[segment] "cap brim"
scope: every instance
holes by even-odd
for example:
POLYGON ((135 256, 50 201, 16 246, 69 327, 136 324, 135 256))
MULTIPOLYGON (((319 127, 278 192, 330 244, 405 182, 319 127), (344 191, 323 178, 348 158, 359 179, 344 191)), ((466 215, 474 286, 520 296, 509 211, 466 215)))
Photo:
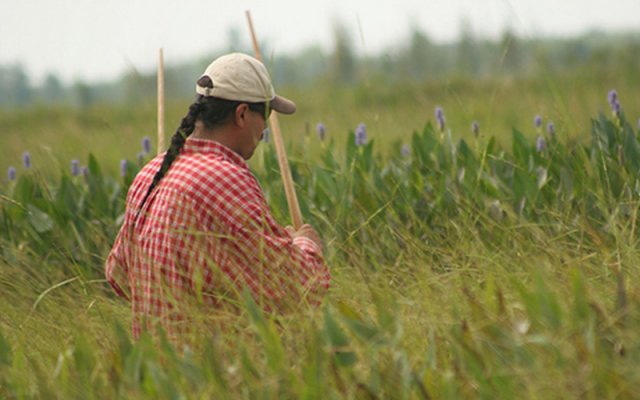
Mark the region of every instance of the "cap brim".
POLYGON ((283 114, 293 114, 296 110, 296 106, 294 102, 290 100, 280 96, 276 95, 269 103, 271 109, 283 114))

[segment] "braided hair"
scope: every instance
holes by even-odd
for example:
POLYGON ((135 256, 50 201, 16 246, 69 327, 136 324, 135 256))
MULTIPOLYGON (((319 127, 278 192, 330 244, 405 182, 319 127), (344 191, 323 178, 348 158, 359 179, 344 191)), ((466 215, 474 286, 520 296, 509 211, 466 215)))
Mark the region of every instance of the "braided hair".
MULTIPOLYGON (((243 102, 222 99, 208 96, 197 95, 195 102, 190 105, 187 113, 183 118, 179 126, 171 139, 171 143, 165 155, 159 170, 155 174, 151 183, 138 209, 137 215, 139 215, 143 207, 154 188, 158 185, 182 150, 188 136, 192 134, 195 128, 196 121, 200 120, 207 129, 223 124, 234 111, 238 105, 243 102)), ((198 80, 197 84, 202 87, 214 87, 211 80, 208 76, 204 76, 198 80)), ((266 103, 249 103, 251 109, 265 111, 266 103)))

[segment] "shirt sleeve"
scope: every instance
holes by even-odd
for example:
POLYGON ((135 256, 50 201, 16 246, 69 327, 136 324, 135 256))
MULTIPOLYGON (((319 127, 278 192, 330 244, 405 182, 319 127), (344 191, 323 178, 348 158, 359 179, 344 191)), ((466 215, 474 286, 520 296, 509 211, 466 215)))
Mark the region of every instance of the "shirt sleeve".
POLYGON ((225 274, 233 281, 237 289, 249 288, 255 300, 267 310, 285 312, 303 305, 316 305, 320 303, 328 290, 330 283, 330 272, 324 261, 321 247, 309 238, 303 237, 294 238, 280 225, 274 219, 256 180, 252 175, 240 177, 237 190, 228 191, 224 200, 228 215, 229 236, 224 240, 227 259, 220 266, 225 274))
POLYGON ((262 225, 245 226, 235 226, 233 254, 241 271, 237 271, 242 277, 238 280, 250 288, 256 301, 269 309, 284 311, 302 304, 319 304, 329 287, 330 276, 329 271, 324 262, 320 247, 309 239, 299 237, 294 239, 280 226, 273 221, 270 214, 262 214, 262 225))
POLYGON ((137 210, 141 201, 151 181, 154 174, 162 160, 162 155, 158 155, 152 162, 148 163, 136 177, 134 181, 129 188, 127 193, 125 215, 124 221, 117 235, 111 250, 107 257, 105 264, 105 276, 108 282, 117 295, 128 300, 132 300, 132 290, 129 275, 131 264, 130 250, 133 245, 131 242, 131 227, 136 218, 137 210))
POLYGON ((111 250, 106 260, 105 267, 105 276, 108 282, 117 295, 130 301, 130 289, 128 283, 128 267, 124 253, 126 244, 124 243, 129 224, 125 221, 120 230, 115 240, 111 250))

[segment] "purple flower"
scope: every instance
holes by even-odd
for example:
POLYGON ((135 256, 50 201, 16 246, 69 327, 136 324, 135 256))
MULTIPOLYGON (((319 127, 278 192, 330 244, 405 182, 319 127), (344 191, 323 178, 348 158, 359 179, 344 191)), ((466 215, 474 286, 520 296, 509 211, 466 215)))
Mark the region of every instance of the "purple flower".
POLYGON ((120 175, 121 177, 125 177, 127 173, 128 166, 128 162, 126 159, 122 159, 120 162, 120 175))
POLYGON ((410 148, 409 144, 405 143, 402 146, 401 151, 401 155, 404 157, 409 157, 410 155, 410 148))
POLYGON ((360 123, 357 127, 355 133, 355 142, 356 146, 361 146, 366 144, 367 142, 367 138, 366 127, 364 123, 360 123))
POLYGON ((326 129, 324 124, 322 123, 318 123, 316 127, 316 131, 320 141, 324 141, 326 133, 326 129))
POLYGON ((543 136, 538 136, 536 142, 536 150, 537 152, 541 152, 545 150, 546 148, 546 141, 543 136))
POLYGON ((142 140, 142 145, 143 151, 145 155, 150 153, 151 151, 151 141, 149 137, 148 136, 144 136, 142 140))
POLYGON ((476 138, 479 135, 479 131, 480 127, 478 122, 477 121, 473 121, 471 127, 472 132, 476 138))
POLYGON ((145 152, 143 151, 139 152, 138 151, 137 157, 137 161, 139 166, 142 166, 144 163, 145 152))
POLYGON ((639 118, 637 123, 637 127, 640 132, 640 118, 639 118))
POLYGON ((16 180, 17 175, 17 171, 15 167, 11 166, 10 166, 7 171, 7 174, 9 181, 13 181, 16 180))
POLYGON ((79 161, 76 159, 72 159, 71 162, 71 175, 73 176, 77 176, 80 174, 80 170, 79 161))
POLYGON ((89 168, 87 166, 83 166, 81 169, 81 174, 86 178, 88 178, 90 174, 89 168))
POLYGON ((31 156, 29 152, 27 151, 25 151, 22 156, 23 165, 25 169, 30 169, 32 164, 31 161, 31 156))
POLYGON ((612 109, 616 116, 620 116, 621 111, 621 107, 620 103, 616 101, 612 106, 612 109))
POLYGON ((534 119, 534 124, 536 128, 540 128, 542 125, 542 117, 540 115, 536 115, 534 119))
POLYGON ((547 133, 551 135, 554 135, 555 133, 555 126, 553 122, 549 122, 547 126, 547 133))
POLYGON ((608 101, 612 110, 616 116, 620 116, 621 110, 621 106, 618 100, 618 96, 616 90, 612 89, 608 94, 608 101))
POLYGON ((444 114, 442 107, 438 106, 437 106, 435 110, 435 116, 438 123, 438 127, 440 131, 444 130, 446 120, 444 114))
POLYGON ((612 108, 615 103, 617 103, 618 99, 617 92, 615 89, 613 89, 609 91, 608 96, 608 101, 612 108))

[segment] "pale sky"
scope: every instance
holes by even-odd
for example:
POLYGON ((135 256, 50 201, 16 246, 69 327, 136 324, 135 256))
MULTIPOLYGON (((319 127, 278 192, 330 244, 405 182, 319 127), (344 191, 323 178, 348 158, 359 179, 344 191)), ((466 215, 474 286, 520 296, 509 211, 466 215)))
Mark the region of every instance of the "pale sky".
POLYGON ((349 29, 356 49, 360 54, 375 54, 408 38, 411 26, 416 26, 433 40, 439 42, 450 41, 456 38, 463 20, 467 20, 473 32, 480 36, 495 38, 508 26, 524 37, 573 36, 592 29, 623 31, 640 30, 640 0, 337 0, 310 1, 298 0, 236 0, 232 1, 202 0, 0 0, 0 65, 20 63, 36 83, 49 72, 57 74, 67 83, 80 79, 89 81, 114 79, 132 67, 142 71, 154 71, 160 46, 164 49, 166 64, 192 60, 227 48, 229 29, 236 28, 243 42, 251 43, 245 12, 250 10, 260 43, 268 43, 271 54, 276 57, 317 43, 329 51, 332 41, 332 22, 338 20, 349 29))

